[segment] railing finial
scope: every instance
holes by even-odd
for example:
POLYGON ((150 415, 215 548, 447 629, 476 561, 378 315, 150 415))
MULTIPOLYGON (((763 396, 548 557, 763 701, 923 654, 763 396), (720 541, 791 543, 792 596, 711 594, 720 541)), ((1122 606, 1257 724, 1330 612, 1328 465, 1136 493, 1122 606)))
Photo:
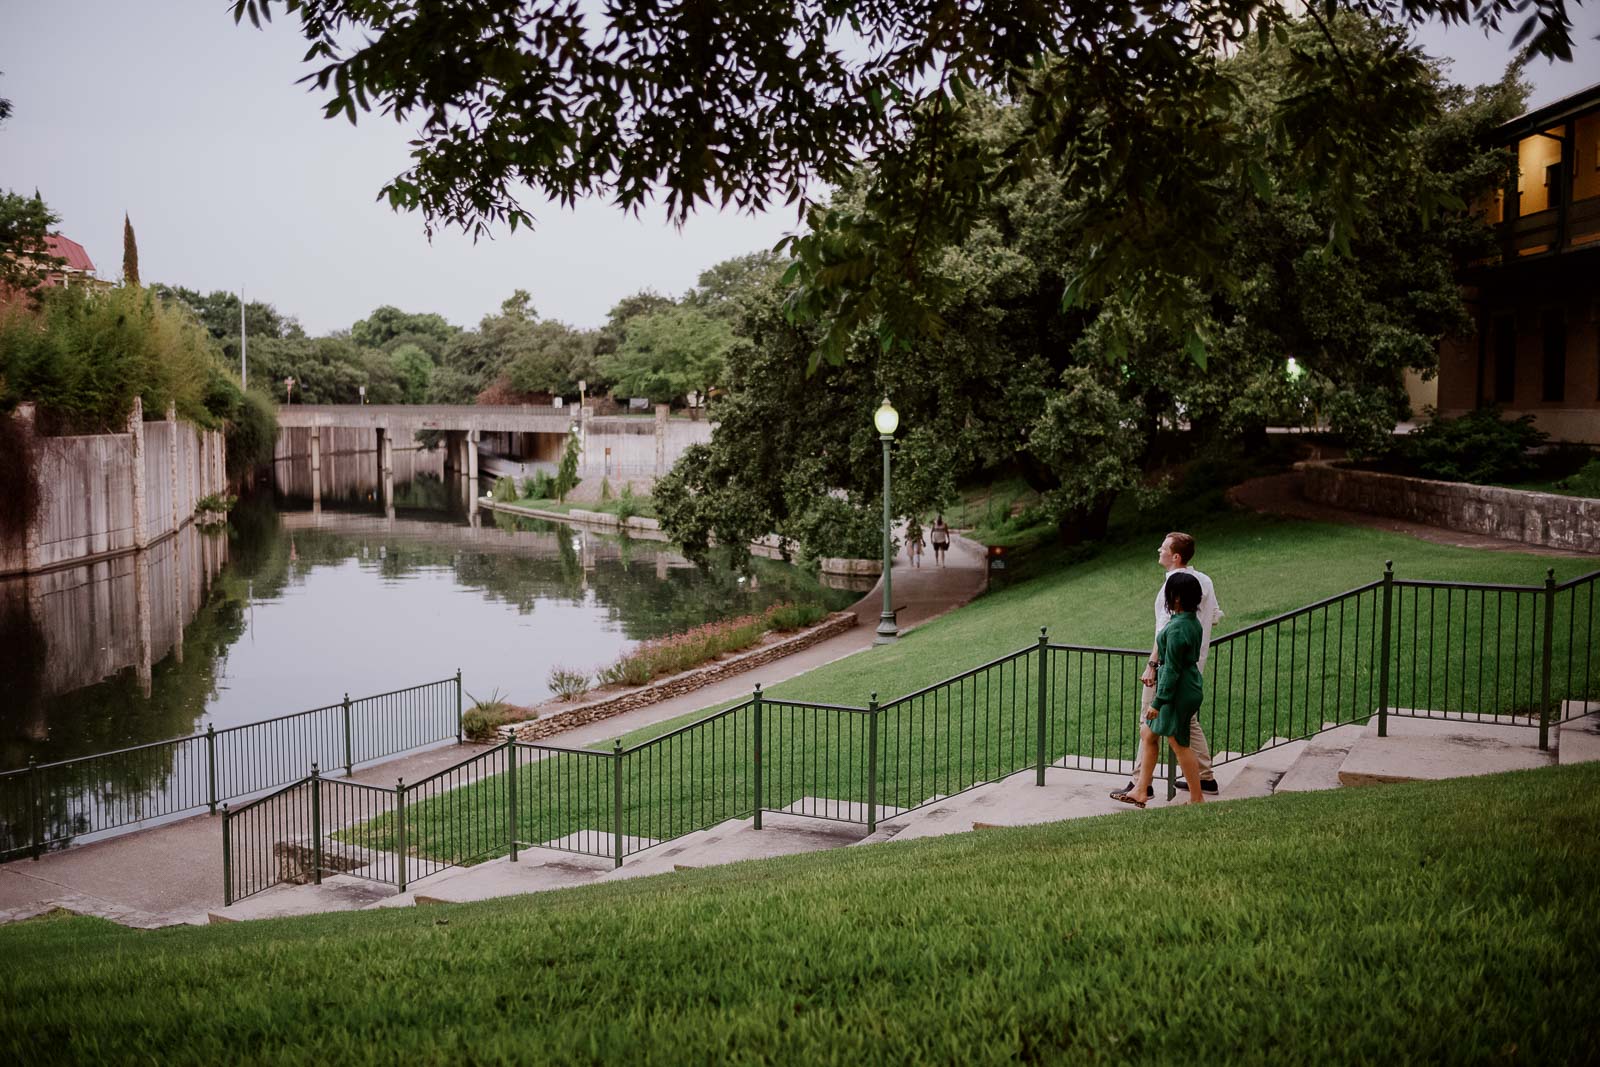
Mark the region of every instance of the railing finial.
POLYGON ((1393 571, 1393 560, 1386 560, 1386 571, 1393 571))

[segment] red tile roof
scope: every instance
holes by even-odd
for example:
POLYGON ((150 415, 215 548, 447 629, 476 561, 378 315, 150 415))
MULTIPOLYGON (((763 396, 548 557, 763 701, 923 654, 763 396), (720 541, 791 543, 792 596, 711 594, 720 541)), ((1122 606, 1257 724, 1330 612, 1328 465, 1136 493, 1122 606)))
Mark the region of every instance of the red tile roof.
POLYGON ((89 272, 94 272, 96 268, 83 246, 59 234, 50 234, 46 240, 46 250, 52 256, 58 257, 65 261, 64 265, 68 269, 89 272))

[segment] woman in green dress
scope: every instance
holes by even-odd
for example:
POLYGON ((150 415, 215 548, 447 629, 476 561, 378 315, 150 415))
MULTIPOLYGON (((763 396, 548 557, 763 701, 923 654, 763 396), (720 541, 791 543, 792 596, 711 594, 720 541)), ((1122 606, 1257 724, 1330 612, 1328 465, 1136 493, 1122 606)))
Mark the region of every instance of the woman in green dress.
POLYGON ((1132 791, 1116 794, 1113 799, 1143 808, 1148 797, 1158 756, 1158 738, 1165 737, 1172 748, 1189 785, 1190 803, 1203 803, 1197 756, 1190 747, 1190 722, 1203 700, 1203 681, 1197 662, 1204 635, 1196 614, 1202 598, 1202 587, 1194 575, 1178 571, 1170 576, 1165 586, 1166 602, 1172 618, 1157 636, 1158 667, 1155 696, 1140 732, 1139 776, 1132 791))

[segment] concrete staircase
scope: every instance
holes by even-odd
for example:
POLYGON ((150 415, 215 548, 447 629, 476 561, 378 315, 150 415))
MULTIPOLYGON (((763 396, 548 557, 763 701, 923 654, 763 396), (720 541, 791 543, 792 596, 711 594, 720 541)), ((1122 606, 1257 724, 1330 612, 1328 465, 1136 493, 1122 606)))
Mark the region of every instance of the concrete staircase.
MULTIPOLYGON (((882 807, 878 831, 868 836, 864 823, 835 820, 862 818, 859 804, 806 796, 782 812, 764 812, 761 831, 748 819, 734 819, 659 845, 646 839, 625 841, 629 856, 619 868, 610 857, 558 851, 584 840, 603 853, 610 845, 610 834, 590 830, 521 851, 517 864, 503 858, 466 868, 454 868, 415 882, 404 894, 351 874, 325 877, 321 886, 280 886, 210 915, 215 922, 340 910, 464 902, 656 875, 747 860, 1135 811, 1109 797, 1132 771, 1124 762, 1113 761, 1102 768, 1048 767, 1042 788, 1031 770, 908 810, 882 807)), ((1433 780, 1600 759, 1600 704, 1567 703, 1562 714, 1582 716, 1551 730, 1552 749, 1540 752, 1535 728, 1394 714, 1388 717, 1388 736, 1380 739, 1375 716, 1369 723, 1332 727, 1309 740, 1272 739, 1268 746, 1247 757, 1232 758, 1216 769, 1221 801, 1404 781, 1433 780)), ((1164 781, 1157 780, 1150 810, 1187 803, 1186 793, 1166 802, 1164 781)))

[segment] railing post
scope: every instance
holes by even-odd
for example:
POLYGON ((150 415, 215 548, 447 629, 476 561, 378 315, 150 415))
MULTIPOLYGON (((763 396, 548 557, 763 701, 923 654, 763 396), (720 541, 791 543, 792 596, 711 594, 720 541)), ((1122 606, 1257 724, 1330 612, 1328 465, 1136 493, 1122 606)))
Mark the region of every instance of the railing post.
POLYGON ((763 706, 761 686, 758 682, 753 689, 752 706, 754 720, 752 765, 753 769, 753 827, 757 830, 762 829, 762 814, 764 795, 763 786, 763 706))
POLYGON ((878 807, 877 800, 877 774, 878 728, 879 709, 878 694, 874 691, 869 702, 868 726, 867 767, 867 827, 869 835, 875 832, 877 824, 878 807))
POLYGON ((222 826, 224 891, 225 906, 230 906, 233 902, 232 892, 231 817, 228 806, 225 802, 222 806, 223 821, 222 826))
POLYGON ((351 703, 347 691, 342 702, 342 713, 344 748, 344 762, 347 778, 353 774, 352 743, 351 721, 350 716, 351 703))
POLYGON ((1556 585, 1553 568, 1548 568, 1545 581, 1544 618, 1542 641, 1541 698, 1539 730, 1539 749, 1547 752, 1549 745, 1549 728, 1552 706, 1551 685, 1555 596, 1556 585))
POLYGON ((1048 663, 1048 639, 1046 627, 1041 627, 1038 642, 1039 665, 1038 669, 1036 765, 1036 785, 1040 787, 1045 785, 1046 753, 1048 663))
POLYGON ((406 891, 407 879, 406 804, 406 789, 403 778, 397 778, 395 811, 396 815, 397 865, 397 890, 402 893, 406 891))
POLYGON ((1393 578, 1393 560, 1387 560, 1383 577, 1383 592, 1378 716, 1379 720, 1378 737, 1387 737, 1387 715, 1388 711, 1391 652, 1391 633, 1393 578))
POLYGON ((29 801, 28 812, 32 859, 37 862, 42 850, 42 810, 38 776, 38 767, 36 757, 30 757, 28 765, 29 773, 29 801))
POLYGON ((318 764, 314 762, 311 770, 310 783, 312 788, 311 813, 313 844, 313 880, 316 885, 321 885, 322 863, 322 833, 320 795, 320 786, 321 778, 318 764))
POLYGON ((457 726, 457 743, 462 744, 464 739, 463 726, 463 703, 462 674, 459 667, 455 674, 457 726))
POLYGON ((214 724, 208 724, 206 733, 208 766, 208 802, 209 814, 215 816, 217 809, 217 791, 214 724))
POLYGON ((622 742, 619 737, 615 742, 612 755, 613 765, 613 814, 614 866, 620 868, 623 861, 624 838, 623 829, 623 775, 622 742))
POLYGON ((510 862, 518 862, 518 849, 517 832, 518 822, 517 799, 517 764, 516 739, 514 735, 507 740, 507 776, 508 822, 509 854, 510 862))

